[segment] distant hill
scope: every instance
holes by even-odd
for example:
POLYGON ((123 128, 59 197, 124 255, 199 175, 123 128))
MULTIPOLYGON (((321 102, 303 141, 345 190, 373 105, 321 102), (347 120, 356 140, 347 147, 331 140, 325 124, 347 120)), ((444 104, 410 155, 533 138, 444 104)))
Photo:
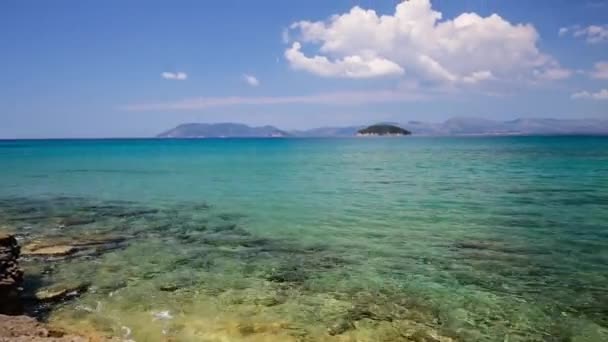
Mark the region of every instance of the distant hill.
POLYGON ((594 119, 552 119, 538 118, 520 119, 505 121, 499 121, 470 117, 456 117, 447 120, 442 123, 433 123, 411 122, 404 125, 415 134, 420 135, 560 135, 591 134, 604 135, 608 134, 608 120, 594 119))
MULTIPOLYGON (((415 135, 447 136, 470 135, 573 135, 577 134, 602 135, 608 135, 608 119, 557 119, 535 118, 500 121, 471 117, 454 117, 443 122, 437 123, 414 121, 399 124, 390 122, 376 124, 401 127, 415 135)), ((180 125, 157 136, 163 138, 202 138, 225 137, 352 137, 367 126, 324 127, 305 130, 284 131, 273 126, 252 127, 242 124, 232 123, 204 124, 191 123, 180 125)))
POLYGON ((377 125, 372 125, 365 128, 361 129, 357 132, 357 135, 364 136, 403 136, 412 134, 409 131, 395 125, 385 124, 375 124, 377 125))
POLYGON ((181 124, 174 128, 157 135, 160 138, 210 138, 233 137, 285 137, 290 135, 288 133, 272 126, 251 127, 244 124, 232 123, 202 124, 203 123, 189 123, 185 124, 181 124))
POLYGON ((295 136, 302 137, 351 137, 356 135, 357 131, 365 127, 366 126, 348 126, 344 127, 323 127, 306 130, 291 131, 290 133, 295 136))

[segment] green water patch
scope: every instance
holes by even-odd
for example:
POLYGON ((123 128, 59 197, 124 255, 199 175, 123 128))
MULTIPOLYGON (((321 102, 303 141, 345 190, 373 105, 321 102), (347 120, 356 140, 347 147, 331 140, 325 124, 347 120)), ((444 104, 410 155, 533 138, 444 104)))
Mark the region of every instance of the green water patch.
MULTIPOLYGON (((251 217, 203 202, 170 202, 147 205, 133 201, 106 201, 76 197, 0 198, 0 227, 16 233, 24 250, 22 263, 26 273, 25 296, 29 299, 31 312, 56 323, 100 330, 114 336, 142 341, 184 340, 373 341, 600 341, 607 336, 607 306, 606 275, 600 266, 576 269, 580 264, 557 252, 568 248, 558 239, 547 239, 544 245, 533 243, 548 226, 536 225, 531 220, 495 219, 493 223, 506 229, 482 230, 488 218, 481 218, 464 234, 456 228, 441 234, 421 229, 399 230, 388 227, 375 231, 354 226, 345 239, 296 239, 294 235, 266 234, 261 229, 252 229, 255 223, 251 217), (522 226, 539 230, 511 237, 506 232, 520 231, 522 226)), ((590 257, 603 259, 603 254, 593 253, 590 257)))

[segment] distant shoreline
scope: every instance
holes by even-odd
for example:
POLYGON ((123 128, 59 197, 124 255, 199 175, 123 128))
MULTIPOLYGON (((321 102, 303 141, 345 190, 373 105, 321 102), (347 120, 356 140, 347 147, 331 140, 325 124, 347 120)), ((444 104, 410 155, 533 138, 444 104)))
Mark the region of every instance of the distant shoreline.
MULTIPOLYGON (((198 140, 235 140, 240 139, 265 140, 295 140, 318 139, 355 139, 360 140, 363 138, 398 138, 406 136, 289 136, 285 137, 203 137, 199 138, 179 137, 163 138, 165 137, 98 137, 58 138, 0 138, 0 142, 21 141, 70 141, 103 140, 198 140)), ((486 137, 579 137, 608 137, 608 133, 596 134, 591 133, 585 134, 578 133, 550 134, 533 134, 519 133, 505 134, 501 133, 493 134, 484 133, 476 134, 463 134, 441 135, 419 134, 413 134, 406 137, 409 138, 463 138, 486 137)))

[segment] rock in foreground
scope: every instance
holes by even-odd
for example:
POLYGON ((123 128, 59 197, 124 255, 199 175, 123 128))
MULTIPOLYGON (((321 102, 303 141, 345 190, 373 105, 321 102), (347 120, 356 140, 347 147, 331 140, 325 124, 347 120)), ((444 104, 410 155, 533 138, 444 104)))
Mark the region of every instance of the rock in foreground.
POLYGON ((24 316, 12 316, 0 315, 0 342, 16 341, 31 342, 43 341, 47 342, 51 341, 60 342, 79 342, 102 341, 102 339, 84 337, 68 334, 61 330, 51 328, 41 323, 30 317, 24 316))
POLYGON ((17 314, 21 313, 22 309, 19 297, 23 280, 23 271, 19 268, 18 261, 20 250, 17 241, 13 235, 0 233, 0 314, 17 314))

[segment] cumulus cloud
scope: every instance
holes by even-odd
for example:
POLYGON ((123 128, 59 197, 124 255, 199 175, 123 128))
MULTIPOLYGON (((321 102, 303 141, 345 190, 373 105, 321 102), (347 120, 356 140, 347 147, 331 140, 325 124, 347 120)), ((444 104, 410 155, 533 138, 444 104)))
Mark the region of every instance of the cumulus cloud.
POLYGON ((189 77, 188 76, 185 72, 163 72, 162 74, 161 72, 161 77, 165 79, 172 80, 185 80, 189 77))
POLYGON ((583 91, 574 93, 571 96, 571 98, 576 99, 582 99, 603 100, 608 100, 608 89, 602 89, 596 92, 583 91))
POLYGON ((301 43, 295 42, 291 47, 285 51, 285 56, 290 62, 292 67, 297 70, 305 70, 324 77, 366 78, 379 77, 377 76, 399 75, 404 73, 403 69, 397 64, 387 59, 370 56, 366 57, 356 55, 343 57, 332 61, 324 56, 307 57, 301 51, 301 43))
POLYGON ((558 66, 553 67, 549 67, 542 70, 534 70, 534 74, 538 79, 552 81, 557 80, 561 80, 569 78, 572 74, 572 71, 558 66))
POLYGON ((333 15, 326 21, 299 21, 291 24, 289 35, 293 43, 285 52, 285 57, 293 69, 302 70, 325 77, 364 78, 404 75, 408 78, 443 84, 473 84, 491 81, 522 79, 537 77, 545 79, 563 79, 567 73, 552 57, 541 52, 536 45, 540 37, 532 24, 513 24, 496 14, 484 17, 474 13, 464 13, 451 20, 442 20, 442 13, 433 9, 430 0, 410 0, 399 3, 392 15, 379 15, 374 11, 355 6, 347 13, 333 15))
POLYGON ((608 79, 608 61, 601 61, 594 64, 594 69, 591 73, 591 77, 597 79, 608 79))
POLYGON ((570 35, 576 38, 584 38, 588 43, 592 44, 596 44, 608 41, 608 25, 590 25, 585 27, 578 25, 571 25, 573 26, 564 27, 560 28, 558 34, 563 37, 564 36, 570 35))
POLYGON ((243 76, 243 80, 249 85, 255 87, 259 85, 260 83, 258 79, 255 76, 247 74, 244 74, 243 76))
POLYGON ((493 74, 489 71, 477 71, 479 72, 475 72, 469 76, 465 76, 462 80, 466 83, 474 84, 482 81, 494 79, 494 78, 493 74))
POLYGON ((343 105, 347 106, 371 103, 400 102, 404 102, 422 100, 426 98, 423 94, 411 93, 395 90, 378 90, 374 91, 333 92, 305 95, 279 96, 261 96, 245 97, 239 96, 217 97, 205 97, 193 98, 170 102, 133 104, 120 107, 120 109, 131 111, 183 110, 195 110, 218 107, 241 105, 270 105, 293 104, 310 104, 343 105))

